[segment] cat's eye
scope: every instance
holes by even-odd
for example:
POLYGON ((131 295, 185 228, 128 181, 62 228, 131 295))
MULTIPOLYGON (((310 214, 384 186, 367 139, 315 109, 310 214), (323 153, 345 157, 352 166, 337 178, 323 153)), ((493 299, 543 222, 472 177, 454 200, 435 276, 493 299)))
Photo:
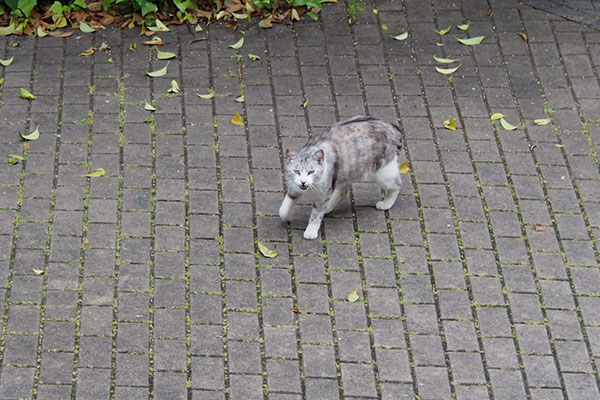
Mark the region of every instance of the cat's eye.
POLYGON ((313 174, 315 172, 313 171, 309 171, 308 174, 309 176, 313 174))
POLYGON ((300 171, 299 170, 295 170, 293 171, 296 175, 300 175, 300 171))

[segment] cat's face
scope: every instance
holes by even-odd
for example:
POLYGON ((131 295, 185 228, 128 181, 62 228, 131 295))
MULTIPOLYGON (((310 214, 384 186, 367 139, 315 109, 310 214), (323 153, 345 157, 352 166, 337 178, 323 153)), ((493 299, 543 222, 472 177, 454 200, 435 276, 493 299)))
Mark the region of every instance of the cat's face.
POLYGON ((311 154, 297 153, 288 149, 286 152, 286 157, 287 161, 286 166, 286 179, 289 187, 292 185, 301 191, 305 191, 312 187, 313 184, 319 180, 323 170, 323 162, 324 154, 323 150, 319 150, 311 154))

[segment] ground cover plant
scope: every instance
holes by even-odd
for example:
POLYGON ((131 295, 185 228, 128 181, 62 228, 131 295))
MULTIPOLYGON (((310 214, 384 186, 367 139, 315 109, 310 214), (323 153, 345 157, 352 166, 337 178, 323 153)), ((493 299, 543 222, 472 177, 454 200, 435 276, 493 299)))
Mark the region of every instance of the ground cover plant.
POLYGON ((57 1, 52 2, 33 0, 0 0, 0 35, 16 34, 66 36, 70 33, 64 31, 70 28, 78 28, 87 34, 110 24, 117 23, 123 28, 141 26, 143 34, 150 34, 161 29, 161 25, 174 24, 222 21, 234 27, 241 21, 256 23, 263 28, 271 27, 272 23, 298 20, 304 15, 316 19, 324 3, 338 0, 232 0, 228 1, 216 0, 107 0, 95 1, 91 0, 57 1))

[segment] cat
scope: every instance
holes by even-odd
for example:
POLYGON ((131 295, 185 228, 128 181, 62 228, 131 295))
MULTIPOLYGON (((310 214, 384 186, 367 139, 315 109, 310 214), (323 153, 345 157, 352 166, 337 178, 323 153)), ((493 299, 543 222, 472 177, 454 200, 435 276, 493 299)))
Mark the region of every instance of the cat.
POLYGON ((364 180, 375 181, 385 192, 385 198, 375 204, 377 209, 388 210, 394 205, 402 184, 400 172, 400 155, 403 147, 402 132, 398 126, 369 116, 360 115, 338 123, 331 128, 311 138, 298 152, 286 149, 285 175, 287 184, 287 192, 279 210, 279 216, 285 223, 291 219, 293 206, 302 195, 309 193, 315 198, 309 221, 303 235, 306 240, 317 239, 321 222, 324 216, 334 210, 346 197, 349 184, 364 180))

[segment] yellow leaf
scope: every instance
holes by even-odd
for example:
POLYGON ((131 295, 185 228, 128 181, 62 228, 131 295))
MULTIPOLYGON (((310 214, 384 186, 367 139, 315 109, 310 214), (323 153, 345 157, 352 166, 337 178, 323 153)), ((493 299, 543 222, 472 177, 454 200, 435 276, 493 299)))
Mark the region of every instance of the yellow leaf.
POLYGON ((500 118, 500 122, 502 127, 506 130, 511 130, 509 131, 516 130, 517 128, 517 126, 515 126, 507 122, 504 118, 500 118))
POLYGON ((438 34, 442 36, 448 33, 451 29, 451 25, 449 25, 446 29, 438 31, 436 31, 438 34))
POLYGON ((38 37, 44 37, 48 35, 41 27, 39 27, 36 29, 36 33, 38 37))
POLYGON ((259 23, 259 27, 266 29, 271 28, 272 26, 272 20, 271 16, 261 20, 259 23))
POLYGON ((410 167, 408 166, 408 162, 405 162, 401 164, 399 168, 401 174, 406 174, 410 171, 410 167))
POLYGON ((95 53, 95 49, 94 47, 90 47, 90 48, 84 51, 79 55, 84 56, 90 56, 94 54, 95 53))
POLYGON ((136 51, 137 47, 137 44, 135 43, 131 43, 129 47, 129 50, 132 51, 136 51))
POLYGON ((5 67, 11 65, 14 60, 14 57, 10 57, 9 59, 3 60, 0 59, 0 64, 5 67))
POLYGON ((93 28, 83 21, 81 21, 80 24, 80 30, 85 33, 92 33, 96 31, 97 30, 93 28))
POLYGON ((466 20, 463 24, 457 26, 457 28, 463 31, 464 31, 468 30, 471 23, 471 21, 470 20, 466 20))
POLYGON ((148 29, 155 32, 158 31, 164 32, 168 32, 170 31, 168 27, 158 19, 156 19, 155 22, 156 27, 149 27, 148 29))
POLYGON ((246 19, 248 18, 248 14, 236 13, 232 13, 232 16, 237 20, 246 19))
POLYGON ((355 288, 347 295, 347 299, 348 301, 353 303, 359 300, 358 290, 359 289, 355 288))
POLYGON ((171 52, 164 52, 156 48, 157 52, 157 58, 163 60, 171 59, 176 57, 176 54, 171 52))
POLYGON ((245 102, 245 96, 243 95, 241 95, 235 99, 236 102, 240 102, 241 103, 245 102))
POLYGON ((469 38, 459 38, 455 36, 455 38, 460 44, 471 46, 480 44, 483 40, 485 36, 480 36, 469 38))
POLYGON ((23 99, 30 100, 31 100, 38 98, 29 91, 29 90, 22 88, 20 88, 20 95, 23 99))
POLYGON ((33 141, 39 139, 40 134, 39 130, 39 126, 37 126, 35 130, 32 132, 26 135, 21 134, 21 137, 25 140, 29 141, 33 141))
POLYGON ((491 115, 490 118, 491 121, 494 121, 504 117, 504 115, 500 113, 495 113, 491 115))
POLYGON ((234 44, 228 46, 230 47, 230 48, 238 50, 239 49, 243 46, 244 42, 244 38, 242 37, 239 41, 234 44))
POLYGON ((169 63, 168 61, 164 68, 151 72, 146 72, 147 75, 151 77, 159 77, 163 76, 167 74, 167 70, 169 63))
POLYGON ((211 99, 215 96, 215 92, 213 88, 209 89, 209 94, 197 94, 197 96, 203 99, 211 99))
POLYGON ((248 56, 252 61, 256 61, 260 59, 261 58, 257 55, 250 53, 249 52, 248 56))
POLYGON ((145 102, 144 109, 148 111, 154 111, 156 110, 154 106, 146 101, 145 102))
POLYGON ((533 121, 535 125, 540 125, 540 126, 549 124, 552 120, 553 119, 548 118, 546 119, 536 119, 533 121))
POLYGON ((275 247, 273 250, 268 249, 264 244, 259 241, 257 243, 258 248, 260 252, 263 256, 268 258, 272 258, 276 257, 278 253, 275 247))
POLYGON ((43 275, 45 271, 46 270, 40 269, 38 269, 32 268, 32 271, 37 275, 43 275))
POLYGON ((517 35, 520 36, 523 40, 527 41, 528 39, 527 35, 523 32, 518 32, 517 35))
POLYGON ((443 121, 443 126, 447 129, 455 131, 456 129, 456 121, 453 117, 452 119, 443 121))
POLYGON ((460 67, 461 65, 456 66, 458 67, 452 68, 441 68, 437 66, 435 67, 436 71, 442 74, 448 75, 453 73, 457 71, 460 67))
POLYGON ((86 175, 86 177, 94 178, 97 177, 101 177, 105 175, 106 171, 103 168, 99 168, 95 170, 86 175))
POLYGON ((408 32, 405 32, 393 37, 396 40, 402 41, 408 38, 408 32))
POLYGON ((296 9, 293 8, 291 12, 291 18, 292 22, 294 20, 299 21, 300 19, 299 15, 296 9))
POLYGON ((243 126, 244 124, 244 122, 242 116, 236 111, 233 118, 231 120, 232 123, 238 125, 243 126))
POLYGON ((176 80, 172 80, 171 82, 171 86, 168 90, 168 93, 180 93, 180 89, 176 80))
POLYGON ((444 64, 448 64, 460 61, 460 59, 438 58, 440 57, 433 56, 434 60, 437 62, 444 64))

